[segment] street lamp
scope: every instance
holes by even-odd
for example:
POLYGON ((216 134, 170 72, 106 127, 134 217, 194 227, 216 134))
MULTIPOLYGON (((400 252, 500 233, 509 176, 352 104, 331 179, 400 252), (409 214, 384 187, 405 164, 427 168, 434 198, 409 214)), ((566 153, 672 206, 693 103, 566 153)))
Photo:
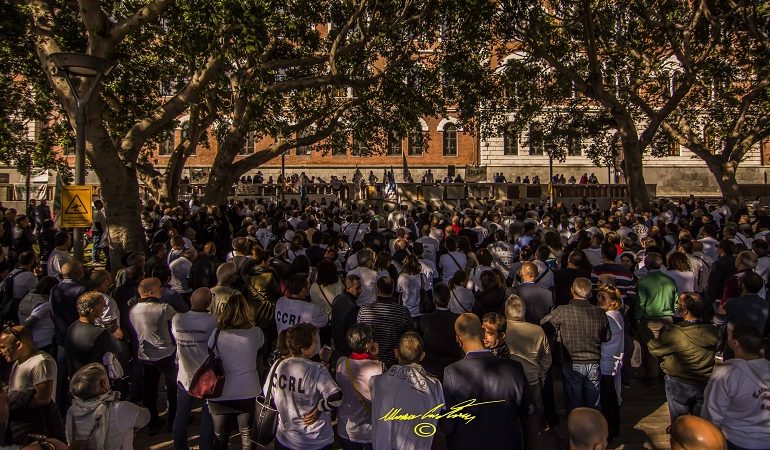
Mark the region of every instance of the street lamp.
MULTIPOLYGON (((103 58, 91 55, 75 53, 52 53, 50 58, 66 79, 77 105, 76 116, 75 179, 75 185, 85 185, 85 154, 86 132, 86 120, 87 106, 102 77, 108 75, 113 67, 113 63, 103 58), (85 93, 80 95, 74 81, 75 77, 84 80, 85 93), (89 86, 85 79, 93 79, 89 86)), ((80 228, 75 228, 73 235, 73 247, 76 260, 83 261, 82 233, 80 228)))

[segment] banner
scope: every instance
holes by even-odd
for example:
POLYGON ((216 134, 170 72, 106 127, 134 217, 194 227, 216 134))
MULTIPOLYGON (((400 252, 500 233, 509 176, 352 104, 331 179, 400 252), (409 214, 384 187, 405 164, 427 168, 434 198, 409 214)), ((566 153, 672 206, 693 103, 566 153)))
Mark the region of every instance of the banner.
MULTIPOLYGON (((46 199, 47 191, 47 184, 35 184, 30 186, 30 200, 42 200, 46 199)), ((18 201, 22 201, 26 200, 26 184, 15 184, 14 187, 14 199, 18 201)))
POLYGON ((465 182, 482 182, 487 180, 487 166, 482 166, 478 167, 466 166, 465 173, 465 182))

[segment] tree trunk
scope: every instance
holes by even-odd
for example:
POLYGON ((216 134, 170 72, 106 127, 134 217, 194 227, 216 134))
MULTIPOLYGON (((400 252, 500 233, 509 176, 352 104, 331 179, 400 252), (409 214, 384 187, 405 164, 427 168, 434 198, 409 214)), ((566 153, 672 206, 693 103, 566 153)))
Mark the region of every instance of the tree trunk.
POLYGON ((640 145, 635 125, 632 120, 624 120, 616 118, 619 123, 619 130, 624 159, 626 180, 628 188, 630 201, 631 205, 636 209, 649 210, 651 205, 643 173, 642 149, 640 149, 640 145))
POLYGON ((715 178, 722 194, 724 200, 727 205, 732 211, 736 211, 740 204, 742 199, 741 191, 736 179, 736 175, 738 164, 733 161, 722 162, 719 158, 706 158, 707 166, 715 178))
POLYGON ((108 227, 111 268, 115 271, 122 266, 121 258, 128 251, 145 252, 145 235, 141 223, 141 208, 137 173, 133 167, 127 167, 118 156, 118 152, 108 134, 95 131, 90 134, 89 142, 94 150, 90 162, 99 179, 108 227))
POLYGON ((203 200, 204 204, 213 206, 225 204, 234 181, 240 177, 233 173, 230 166, 219 162, 220 155, 218 155, 213 165, 209 175, 208 181, 203 200))

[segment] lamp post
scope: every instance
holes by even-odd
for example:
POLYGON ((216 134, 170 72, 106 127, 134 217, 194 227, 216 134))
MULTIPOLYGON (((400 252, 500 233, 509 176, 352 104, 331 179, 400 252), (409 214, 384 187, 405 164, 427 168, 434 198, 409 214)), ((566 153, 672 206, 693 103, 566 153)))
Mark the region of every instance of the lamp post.
POLYGON ((286 182, 285 175, 285 161, 286 151, 284 150, 281 155, 281 180, 282 178, 281 186, 280 199, 282 203, 285 199, 286 182))
MULTIPOLYGON (((76 136, 75 159, 75 185, 85 185, 85 157, 87 110, 87 106, 102 77, 108 75, 113 66, 112 62, 103 58, 91 55, 75 53, 54 53, 49 56, 65 78, 76 101, 76 136), (74 78, 82 79, 85 90, 82 96, 78 91, 74 78), (90 86, 85 80, 92 79, 90 86)), ((82 229, 76 227, 73 233, 73 251, 76 259, 83 261, 82 229)))

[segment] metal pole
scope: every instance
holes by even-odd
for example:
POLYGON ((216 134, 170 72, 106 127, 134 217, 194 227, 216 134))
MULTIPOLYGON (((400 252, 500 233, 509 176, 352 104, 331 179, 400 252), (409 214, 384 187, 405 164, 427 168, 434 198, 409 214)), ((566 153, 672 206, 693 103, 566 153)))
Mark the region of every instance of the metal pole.
MULTIPOLYGON (((25 201, 25 215, 29 209, 30 199, 31 178, 32 162, 30 158, 27 169, 25 186, 26 190, 25 201)), ((33 223, 33 228, 35 221, 30 218, 33 223)))
MULTIPOLYGON (((84 99, 78 100, 76 118, 76 135, 75 158, 75 185, 85 185, 85 157, 86 135, 86 111, 88 99, 84 99)), ((73 228, 73 248, 74 258, 84 263, 84 250, 82 237, 83 229, 79 228, 73 228)))
POLYGON ((281 187, 281 193, 280 197, 282 203, 285 199, 285 189, 286 185, 285 166, 285 158, 286 152, 284 151, 281 156, 281 176, 282 180, 281 187))
POLYGON ((553 206, 554 199, 553 178, 553 158, 551 154, 549 152, 549 187, 550 185, 549 194, 549 201, 552 208, 553 206))

